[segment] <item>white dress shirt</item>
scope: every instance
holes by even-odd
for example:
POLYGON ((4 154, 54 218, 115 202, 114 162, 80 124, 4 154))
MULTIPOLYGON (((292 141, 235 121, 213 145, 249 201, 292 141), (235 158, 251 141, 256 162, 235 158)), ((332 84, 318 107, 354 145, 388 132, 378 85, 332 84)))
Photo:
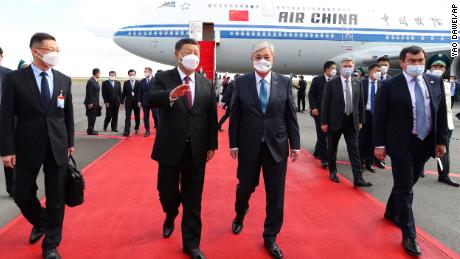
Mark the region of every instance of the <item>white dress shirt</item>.
MULTIPOLYGON (((372 82, 374 82, 375 86, 375 93, 377 92, 378 82, 376 79, 375 81, 369 78, 368 95, 367 103, 366 106, 366 110, 371 110, 371 94, 372 86, 372 82)), ((374 100, 375 102, 375 99, 374 100)))
POLYGON ((347 89, 346 88, 346 84, 345 80, 348 80, 349 89, 350 93, 350 101, 353 105, 353 94, 351 78, 350 76, 348 79, 344 77, 341 74, 340 78, 341 76, 342 85, 343 89, 344 101, 346 107, 346 93, 347 89))
MULTIPOLYGON (((430 103, 430 98, 428 89, 425 81, 422 75, 421 75, 417 77, 419 84, 421 87, 425 102, 425 108, 426 120, 428 124, 427 131, 428 133, 431 132, 432 123, 432 119, 430 103)), ((416 123, 416 106, 415 87, 415 83, 416 82, 412 81, 414 77, 413 77, 409 75, 404 71, 403 73, 406 79, 407 84, 409 89, 412 103, 413 113, 413 128, 412 132, 413 134, 417 134, 416 123)))
POLYGON ((41 93, 41 83, 42 77, 40 74, 40 73, 45 72, 47 73, 46 77, 48 82, 50 97, 53 98, 54 83, 54 79, 52 69, 50 68, 46 71, 42 71, 32 63, 31 62, 31 67, 34 74, 35 80, 36 80, 39 92, 41 93))
POLYGON ((267 90, 267 97, 269 100, 270 95, 271 77, 271 71, 263 78, 256 72, 254 72, 256 77, 256 84, 258 96, 260 96, 260 86, 261 88, 260 80, 263 79, 265 80, 265 82, 267 90))
POLYGON ((326 80, 327 83, 329 81, 333 78, 328 76, 329 75, 324 74, 324 76, 326 80))
MULTIPOLYGON (((196 83, 195 72, 194 72, 188 76, 190 79, 188 83, 188 84, 190 87, 190 89, 192 97, 192 107, 194 102, 195 96, 195 87, 196 83)), ((185 80, 184 80, 187 75, 184 72, 183 73, 179 67, 177 68, 182 82, 184 84, 186 83, 185 80)))

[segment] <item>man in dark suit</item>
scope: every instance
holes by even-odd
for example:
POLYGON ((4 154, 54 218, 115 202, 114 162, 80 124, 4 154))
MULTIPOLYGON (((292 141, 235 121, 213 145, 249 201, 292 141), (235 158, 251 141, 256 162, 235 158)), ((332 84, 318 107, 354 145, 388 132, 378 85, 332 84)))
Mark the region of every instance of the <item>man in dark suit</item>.
MULTIPOLYGON (((218 130, 220 131, 224 131, 222 128, 222 126, 227 119, 230 115, 230 104, 233 92, 234 86, 234 82, 235 81, 231 81, 225 89, 221 101, 224 105, 223 107, 226 111, 224 115, 221 118, 218 123, 218 130)), ((234 77, 234 80, 240 75, 238 74, 237 73, 234 77)))
POLYGON ((15 169, 15 175, 16 185, 14 198, 23 215, 33 226, 29 239, 30 244, 36 243, 45 234, 42 246, 42 254, 44 258, 60 258, 57 248, 61 242, 64 211, 66 171, 68 162, 68 156, 74 152, 74 121, 71 88, 71 79, 58 71, 51 68, 57 64, 59 56, 59 48, 53 36, 45 33, 35 33, 30 40, 30 47, 33 58, 33 62, 30 67, 11 72, 6 78, 4 91, 2 95, 0 137, 1 154, 4 165, 15 169), (36 196, 36 179, 42 165, 45 176, 46 200, 46 208, 42 207, 36 196))
POLYGON ((94 126, 96 121, 96 116, 100 116, 99 95, 100 90, 100 86, 97 80, 100 78, 100 71, 98 68, 94 68, 92 72, 92 76, 87 82, 86 87, 86 91, 84 103, 86 111, 86 115, 88 119, 88 124, 87 135, 98 135, 98 132, 94 130, 94 126))
POLYGON ((324 169, 328 167, 327 156, 327 134, 321 130, 321 108, 323 93, 326 83, 330 80, 337 74, 336 65, 333 61, 327 61, 323 66, 324 73, 320 75, 313 78, 308 95, 310 107, 311 116, 314 118, 317 138, 313 155, 321 160, 321 165, 324 169))
MULTIPOLYGON (((379 64, 381 67, 381 73, 380 82, 391 78, 392 76, 388 74, 388 72, 390 68, 390 61, 388 57, 386 56, 382 56, 377 59, 378 66, 379 64)), ((385 160, 380 160, 374 157, 375 165, 376 166, 381 169, 385 169, 385 160)))
POLYGON ((154 85, 154 79, 152 75, 152 70, 150 67, 146 67, 144 71, 145 78, 140 81, 139 92, 138 99, 139 97, 139 104, 138 102, 139 108, 143 109, 144 118, 145 134, 144 136, 147 137, 150 135, 150 126, 149 122, 150 112, 152 112, 152 116, 154 121, 154 127, 157 128, 159 120, 159 112, 157 108, 153 108, 149 107, 148 98, 150 92, 154 85))
POLYGON ((206 163, 213 157, 218 145, 217 138, 217 109, 215 91, 210 81, 195 71, 199 63, 199 57, 200 53, 198 43, 192 39, 181 39, 175 44, 175 56, 178 66, 171 70, 161 72, 156 76, 154 85, 148 99, 149 107, 162 109, 151 158, 159 163, 158 176, 158 189, 161 203, 166 216, 163 228, 163 234, 165 238, 169 237, 174 229, 174 220, 178 213, 178 209, 181 203, 183 207, 182 228, 183 251, 192 258, 205 258, 199 247, 201 238, 201 200, 202 196, 206 163))
POLYGON ((134 111, 135 123, 135 134, 137 134, 139 129, 140 123, 140 109, 138 105, 138 98, 140 82, 139 80, 136 80, 136 72, 133 68, 128 71, 129 80, 125 81, 123 85, 123 88, 121 100, 121 104, 124 104, 126 113, 125 124, 123 135, 127 137, 130 136, 131 122, 131 115, 134 111))
POLYGON ((109 71, 109 79, 102 83, 102 94, 104 102, 106 109, 106 116, 104 122, 104 131, 106 131, 109 123, 111 122, 111 128, 113 132, 118 132, 117 128, 118 122, 118 115, 122 92, 121 88, 121 84, 116 78, 116 71, 109 71))
POLYGON ((426 159, 430 156, 442 157, 446 153, 447 135, 447 122, 446 103, 442 78, 429 75, 423 75, 425 68, 425 53, 422 48, 415 46, 403 48, 400 54, 400 64, 403 72, 394 77, 383 82, 377 93, 374 120, 375 156, 379 159, 384 159, 387 153, 391 159, 394 185, 386 207, 385 218, 393 222, 401 228, 403 239, 403 246, 408 254, 416 256, 421 255, 421 251, 416 239, 416 231, 412 208, 413 194, 413 186, 419 178, 423 170, 426 159))
POLYGON ((239 182, 237 186, 235 207, 236 215, 232 223, 232 230, 234 234, 240 233, 243 227, 243 221, 249 207, 249 199, 259 182, 260 170, 262 169, 267 197, 266 214, 263 237, 265 246, 273 258, 283 258, 283 253, 275 241, 280 231, 283 221, 283 214, 286 170, 289 153, 294 162, 300 154, 300 136, 295 107, 292 96, 292 83, 290 79, 272 71, 272 66, 275 56, 273 44, 266 42, 259 42, 254 45, 251 53, 251 57, 255 71, 241 76, 236 79, 231 102, 229 134, 230 140, 230 153, 233 159, 238 158, 238 164, 237 175, 239 182))
POLYGON ((358 135, 364 121, 364 113, 363 94, 361 82, 351 76, 354 70, 354 60, 350 58, 344 58, 341 62, 340 76, 328 81, 323 96, 321 110, 321 127, 323 131, 328 134, 328 159, 330 179, 335 182, 341 182, 337 176, 336 160, 338 143, 343 133, 345 139, 348 153, 352 168, 355 187, 367 187, 373 185, 369 182, 364 181, 362 168, 358 150, 358 135))
MULTIPOLYGON (((6 190, 10 197, 14 197, 14 169, 9 167, 4 166, 5 181, 6 185, 6 190)), ((13 71, 5 67, 1 66, 1 64, 3 57, 3 51, 0 47, 0 107, 1 105, 1 96, 3 91, 4 83, 7 74, 13 71)), ((0 116, 0 121, 2 121, 1 118, 0 116)))
POLYGON ((299 76, 299 82, 297 96, 297 102, 298 112, 301 112, 305 111, 305 102, 306 94, 307 82, 305 81, 303 75, 299 76), (302 108, 301 110, 301 106, 302 104, 302 108))
POLYGON ((375 161, 374 156, 374 148, 375 148, 373 140, 373 115, 375 111, 375 98, 378 87, 380 87, 381 83, 381 69, 380 65, 376 64, 369 65, 368 72, 369 76, 363 79, 362 81, 365 112, 365 121, 362 128, 359 133, 359 154, 362 162, 367 170, 375 174, 375 169, 373 165, 375 161))

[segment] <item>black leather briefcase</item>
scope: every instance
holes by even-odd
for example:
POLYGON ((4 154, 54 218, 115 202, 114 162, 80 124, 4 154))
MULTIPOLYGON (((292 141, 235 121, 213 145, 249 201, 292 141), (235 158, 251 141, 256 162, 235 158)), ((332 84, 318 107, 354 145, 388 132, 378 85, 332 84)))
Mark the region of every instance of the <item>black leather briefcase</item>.
POLYGON ((83 176, 81 172, 77 168, 74 158, 70 155, 67 169, 66 184, 66 192, 65 203, 70 207, 74 207, 80 205, 84 202, 84 194, 85 184, 83 176))

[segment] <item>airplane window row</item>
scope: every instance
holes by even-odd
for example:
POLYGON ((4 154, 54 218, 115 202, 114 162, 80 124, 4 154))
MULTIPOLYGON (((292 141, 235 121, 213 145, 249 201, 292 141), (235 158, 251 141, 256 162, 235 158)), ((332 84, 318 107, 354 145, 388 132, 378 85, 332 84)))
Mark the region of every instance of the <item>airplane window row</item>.
POLYGON ((240 4, 208 4, 208 8, 235 8, 258 9, 259 5, 240 4))
POLYGON ((321 11, 329 11, 327 12, 336 11, 348 12, 352 11, 348 8, 334 8, 316 7, 302 7, 296 6, 298 7, 288 6, 276 6, 276 9, 280 10, 289 10, 296 11, 294 10, 301 11, 299 10, 305 11, 303 10, 321 11))
POLYGON ((168 30, 162 31, 164 30, 160 30, 158 31, 128 31, 128 35, 131 36, 174 36, 185 36, 189 33, 185 30, 172 30, 166 31, 168 30))
POLYGON ((229 32, 230 36, 249 36, 256 37, 254 36, 261 37, 279 37, 300 38, 334 38, 336 34, 332 33, 324 33, 292 32, 281 32, 261 31, 231 31, 229 32))
MULTIPOLYGON (((413 36, 407 35, 387 35, 385 36, 386 40, 415 40, 416 37, 412 35, 413 36)), ((419 36, 421 41, 429 41, 429 40, 433 41, 437 38, 434 36, 426 36, 428 37, 423 36, 419 36)), ((444 41, 444 37, 442 36, 438 38, 442 41, 444 41)))

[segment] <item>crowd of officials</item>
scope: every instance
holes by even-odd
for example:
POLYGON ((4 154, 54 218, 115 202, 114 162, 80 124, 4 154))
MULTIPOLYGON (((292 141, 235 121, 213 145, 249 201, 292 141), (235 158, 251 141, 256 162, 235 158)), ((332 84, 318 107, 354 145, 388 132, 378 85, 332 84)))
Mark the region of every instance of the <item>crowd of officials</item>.
MULTIPOLYGON (((223 131, 223 123, 229 118, 230 157, 238 160, 235 200, 235 216, 231 224, 231 231, 236 235, 243 231, 245 218, 249 210, 249 201, 258 184, 262 171, 266 193, 266 215, 263 234, 264 245, 272 258, 283 258, 283 253, 276 240, 283 223, 285 182, 288 158, 295 162, 300 154, 300 137, 297 113, 305 112, 307 96, 310 104, 309 111, 315 122, 317 140, 313 154, 329 172, 330 181, 338 182, 336 162, 339 139, 344 136, 352 169, 355 187, 368 187, 373 185, 363 178, 363 171, 376 172, 374 166, 384 169, 386 155, 390 155, 394 184, 383 216, 401 229, 404 250, 411 255, 420 256, 421 251, 417 241, 412 205, 414 185, 423 174, 425 162, 431 157, 438 159, 439 181, 455 187, 460 186, 449 178, 449 142, 454 127, 452 109, 459 83, 454 76, 445 81, 442 77, 450 67, 450 59, 439 54, 426 61, 424 49, 416 46, 404 47, 399 55, 401 72, 390 77, 390 59, 382 57, 368 67, 366 77, 363 70, 356 69, 354 59, 344 57, 339 64, 328 60, 323 67, 324 73, 314 77, 307 94, 307 83, 301 75, 295 87, 291 79, 272 70, 276 55, 274 46, 267 41, 254 44, 250 57, 254 70, 242 75, 235 75, 234 80, 225 75, 218 83, 220 91, 201 73, 197 73, 200 57, 200 47, 194 39, 180 39, 172 50, 178 65, 170 70, 153 72, 148 66, 144 70, 144 78, 138 81, 134 69, 128 71, 129 79, 122 83, 116 79, 116 71, 110 71, 108 80, 99 85, 100 71, 96 67, 87 83, 84 104, 88 121, 87 134, 96 136, 95 123, 97 117, 102 115, 102 108, 99 104, 101 94, 105 108, 104 131, 109 128, 118 133, 118 115, 120 106, 124 105, 126 115, 123 136, 130 137, 132 113, 134 116, 134 133, 138 133, 140 126, 140 110, 144 115, 145 138, 150 135, 149 117, 152 112, 156 136, 151 157, 159 164, 157 188, 165 217, 162 234, 167 239, 173 234, 180 205, 184 208, 181 227, 183 251, 192 258, 206 258, 200 247, 202 223, 201 218, 201 203, 206 165, 213 157, 218 146, 218 130, 223 131), (220 92, 225 114, 218 122, 217 104, 220 92), (293 97, 293 88, 297 88, 297 106, 293 97)), ((58 63, 60 50, 55 38, 47 33, 35 33, 29 44, 33 61, 29 66, 13 71, 0 67, 1 97, 0 151, 5 169, 7 190, 32 226, 29 241, 33 245, 43 237, 42 254, 44 258, 61 258, 57 249, 61 241, 65 194, 65 172, 69 157, 74 151, 74 124, 71 79, 53 68, 58 63), (42 207, 36 196, 36 179, 42 164, 45 176, 46 208, 42 207)), ((0 62, 3 53, 0 48, 0 62)))

